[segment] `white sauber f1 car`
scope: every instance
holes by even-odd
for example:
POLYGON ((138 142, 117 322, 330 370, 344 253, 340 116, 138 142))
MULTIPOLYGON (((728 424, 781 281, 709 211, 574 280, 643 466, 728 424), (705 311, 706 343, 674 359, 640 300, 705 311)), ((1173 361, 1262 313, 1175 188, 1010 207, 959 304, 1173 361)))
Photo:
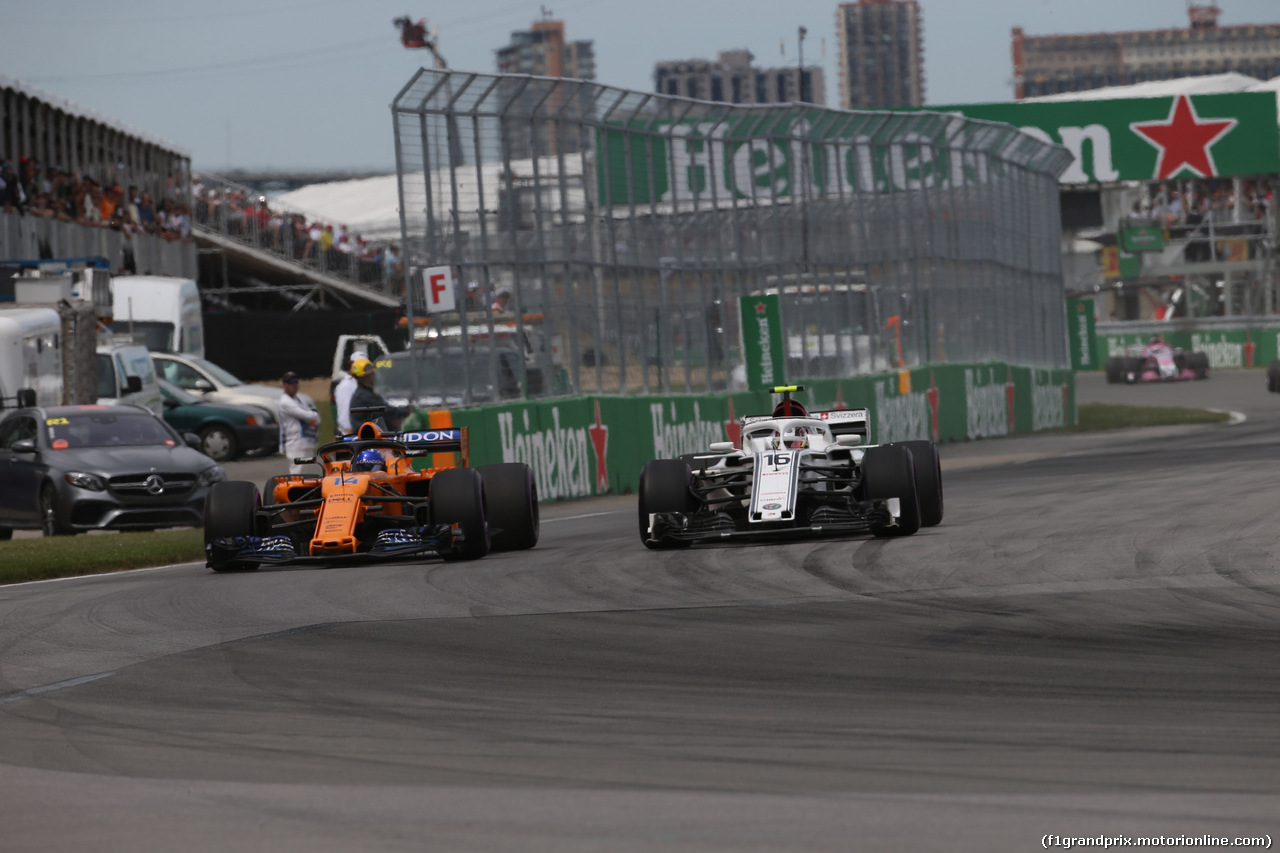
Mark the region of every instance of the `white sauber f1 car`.
POLYGON ((642 469, 639 486, 639 530, 644 545, 652 550, 685 547, 695 542, 810 535, 844 535, 869 532, 878 537, 906 536, 942 522, 943 496, 939 457, 932 441, 913 441, 866 447, 869 414, 864 408, 810 413, 790 396, 804 386, 778 386, 771 390, 784 396, 771 415, 741 418, 741 448, 730 442, 712 442, 708 452, 650 461, 642 469))

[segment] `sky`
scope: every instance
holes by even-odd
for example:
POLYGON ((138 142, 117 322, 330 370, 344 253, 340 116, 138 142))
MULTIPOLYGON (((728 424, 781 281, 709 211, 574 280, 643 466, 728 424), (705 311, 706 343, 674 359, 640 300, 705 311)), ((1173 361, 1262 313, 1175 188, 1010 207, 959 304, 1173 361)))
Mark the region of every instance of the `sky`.
MULTIPOLYGON (((291 170, 395 170, 390 101, 420 66, 430 63, 428 51, 403 49, 393 17, 426 18, 451 69, 495 72, 494 51, 543 14, 540 3, 503 0, 427 3, 416 0, 131 0, 0 0, 0 73, 170 141, 190 151, 196 171, 223 172, 233 168, 291 170)), ((655 61, 716 57, 721 50, 748 48, 762 67, 796 63, 797 27, 806 26, 805 63, 824 66, 828 105, 837 101, 835 0, 544 0, 551 16, 564 21, 568 40, 594 40, 598 83, 649 92, 655 61)), ((1020 26, 1030 35, 1187 27, 1186 0, 921 0, 927 104, 938 105, 1012 100, 1011 27, 1020 26)), ((1218 0, 1221 24, 1280 23, 1278 0, 1218 0)))

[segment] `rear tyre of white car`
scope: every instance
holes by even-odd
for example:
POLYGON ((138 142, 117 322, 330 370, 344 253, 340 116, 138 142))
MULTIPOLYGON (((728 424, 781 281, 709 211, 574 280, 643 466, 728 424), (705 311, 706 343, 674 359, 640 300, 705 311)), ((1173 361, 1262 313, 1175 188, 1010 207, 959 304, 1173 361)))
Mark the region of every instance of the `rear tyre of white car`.
POLYGON ((696 504, 690 489, 690 469, 685 461, 678 459, 665 459, 648 461, 642 469, 639 482, 638 519, 641 539, 647 548, 657 550, 689 547, 690 542, 661 537, 654 539, 650 538, 650 519, 654 514, 685 513, 694 511, 696 504))
POLYGON ((1268 391, 1273 392, 1280 392, 1280 359, 1271 361, 1268 365, 1266 370, 1267 386, 1268 391))
POLYGON ((492 552, 532 549, 539 541, 540 527, 537 489, 530 466, 524 463, 497 463, 477 467, 483 482, 488 523, 491 531, 490 540, 492 552))
POLYGON ((430 480, 429 501, 431 520, 435 523, 459 524, 465 540, 457 550, 440 554, 445 560, 450 561, 479 559, 487 555, 490 549, 490 541, 484 499, 483 483, 480 473, 474 469, 457 468, 440 471, 430 480))
POLYGON ((944 508, 942 479, 939 454, 936 446, 932 441, 918 440, 900 443, 911 450, 920 511, 920 523, 922 527, 930 527, 938 525, 942 521, 944 508))
MULTIPOLYGON (((211 487, 205 503, 204 528, 204 541, 207 547, 213 540, 242 537, 256 536, 256 513, 261 504, 260 494, 254 483, 242 481, 217 482, 211 487)), ((257 569, 257 564, 238 561, 215 562, 210 561, 209 568, 216 572, 252 571, 257 569)))
POLYGON ((863 483, 866 499, 877 500, 899 499, 899 516, 896 524, 871 524, 871 532, 878 537, 892 537, 912 535, 918 531, 921 523, 921 515, 912 452, 904 445, 885 445, 868 449, 862 463, 863 483))

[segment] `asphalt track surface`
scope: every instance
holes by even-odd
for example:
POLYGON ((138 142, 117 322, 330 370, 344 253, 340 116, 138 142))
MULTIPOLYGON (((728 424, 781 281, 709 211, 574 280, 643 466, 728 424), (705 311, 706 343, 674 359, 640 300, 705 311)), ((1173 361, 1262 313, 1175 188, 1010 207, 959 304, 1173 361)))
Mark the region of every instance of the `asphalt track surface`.
POLYGON ((462 565, 430 563, 216 575, 197 565, 0 588, 0 847, 3 851, 235 851, 1032 850, 1046 836, 1271 836, 1280 833, 1280 513, 1280 396, 1266 393, 1259 370, 1171 386, 1115 388, 1082 376, 1081 399, 1214 406, 1248 415, 1239 425, 986 441, 943 448, 947 514, 942 526, 893 542, 866 538, 652 553, 640 546, 630 497, 545 506, 542 542, 534 551, 462 565))

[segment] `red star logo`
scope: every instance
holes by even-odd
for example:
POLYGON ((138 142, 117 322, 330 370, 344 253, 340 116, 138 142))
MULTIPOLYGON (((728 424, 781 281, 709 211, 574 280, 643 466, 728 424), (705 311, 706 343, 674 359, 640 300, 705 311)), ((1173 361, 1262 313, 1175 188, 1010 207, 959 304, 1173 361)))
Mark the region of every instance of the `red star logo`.
POLYGON ((1217 173, 1210 147, 1237 125, 1237 119, 1214 119, 1200 120, 1188 96, 1180 94, 1175 100, 1167 120, 1130 123, 1130 128, 1160 150, 1153 178, 1161 180, 1172 177, 1185 168, 1200 177, 1214 177, 1217 173))
POLYGON ((759 302, 755 304, 755 310, 757 314, 764 314, 766 311, 766 306, 764 302, 759 302))
POLYGON ((595 400, 595 424, 588 427, 589 437, 594 449, 596 465, 596 484, 597 492, 608 492, 610 487, 607 465, 606 455, 609 427, 601 423, 600 406, 599 401, 595 400))
POLYGON ((931 435, 932 439, 935 443, 940 441, 939 414, 940 390, 936 387, 934 373, 931 369, 930 374, 930 388, 926 393, 926 397, 931 413, 931 435))
POLYGON ((736 447, 741 447, 741 426, 737 421, 735 417, 733 399, 730 395, 728 398, 728 418, 724 423, 724 427, 727 438, 734 443, 736 447))

